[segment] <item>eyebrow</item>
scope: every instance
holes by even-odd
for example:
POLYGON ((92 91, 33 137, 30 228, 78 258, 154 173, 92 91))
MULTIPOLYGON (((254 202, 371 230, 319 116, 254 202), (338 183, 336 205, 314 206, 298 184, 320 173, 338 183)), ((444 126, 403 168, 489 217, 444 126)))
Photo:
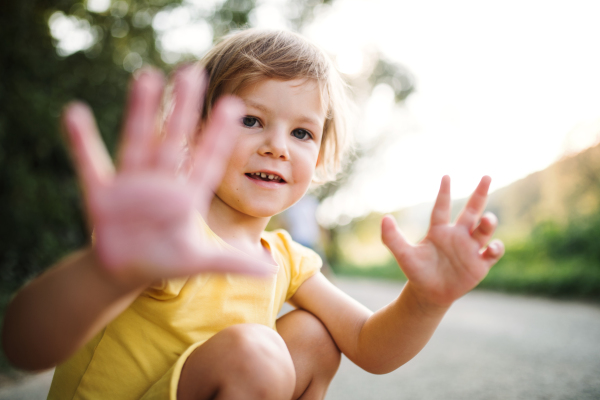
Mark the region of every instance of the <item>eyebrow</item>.
MULTIPOLYGON (((259 110, 267 114, 269 114, 273 112, 267 107, 259 103, 257 103, 251 100, 245 99, 244 98, 244 103, 248 106, 259 110)), ((306 115, 300 115, 296 120, 297 122, 302 123, 309 123, 316 126, 320 126, 322 124, 319 124, 317 120, 306 115)))
POLYGON ((246 105, 257 109, 266 113, 271 113, 271 110, 269 109, 265 106, 259 103, 257 103, 251 100, 245 99, 243 100, 246 105))

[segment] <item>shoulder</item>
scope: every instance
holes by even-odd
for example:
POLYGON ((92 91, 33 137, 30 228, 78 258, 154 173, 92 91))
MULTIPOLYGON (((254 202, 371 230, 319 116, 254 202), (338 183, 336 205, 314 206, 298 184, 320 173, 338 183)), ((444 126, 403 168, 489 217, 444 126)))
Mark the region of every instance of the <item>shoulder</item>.
POLYGON ((274 258, 284 270, 289 280, 289 283, 286 295, 286 300, 290 299, 304 282, 319 271, 322 265, 322 261, 319 255, 312 250, 294 241, 289 233, 284 230, 275 230, 277 231, 263 233, 263 239, 267 241, 274 258))
POLYGON ((298 266, 302 264, 308 264, 321 266, 322 261, 319 255, 311 249, 300 244, 293 240, 290 234, 285 230, 280 229, 270 232, 264 231, 263 236, 271 248, 272 253, 277 254, 281 256, 292 264, 298 266))

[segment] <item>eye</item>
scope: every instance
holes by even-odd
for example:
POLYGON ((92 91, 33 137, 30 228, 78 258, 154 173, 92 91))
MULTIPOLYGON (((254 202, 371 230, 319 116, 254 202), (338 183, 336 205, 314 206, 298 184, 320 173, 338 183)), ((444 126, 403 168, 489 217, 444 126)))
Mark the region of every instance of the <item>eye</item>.
POLYGON ((301 140, 307 139, 312 137, 310 133, 307 130, 303 129, 296 129, 291 132, 292 137, 293 136, 301 140))
POLYGON ((260 126, 260 123, 258 119, 254 117, 250 116, 244 116, 241 121, 244 126, 250 128, 260 126))

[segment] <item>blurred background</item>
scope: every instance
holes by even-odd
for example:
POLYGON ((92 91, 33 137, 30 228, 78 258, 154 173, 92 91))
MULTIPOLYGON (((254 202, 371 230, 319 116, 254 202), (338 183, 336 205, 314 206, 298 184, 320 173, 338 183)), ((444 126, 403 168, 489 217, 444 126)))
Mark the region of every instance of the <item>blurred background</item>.
MULTIPOLYGON (((315 214, 320 240, 313 244, 324 254, 335 275, 370 277, 401 281, 404 277, 379 239, 381 215, 393 213, 407 237, 416 242, 424 235, 441 176, 451 174, 455 215, 485 173, 494 178, 488 209, 499 217, 498 237, 506 241, 507 254, 479 286, 495 290, 598 302, 600 298, 600 109, 599 4, 593 1, 527 1, 479 2, 474 0, 440 1, 344 0, 22 0, 0 2, 0 314, 14 290, 65 254, 84 245, 88 240, 75 176, 59 131, 59 116, 64 103, 76 98, 91 104, 107 146, 114 155, 128 80, 134 71, 149 63, 170 72, 178 63, 198 59, 225 33, 247 27, 287 29, 302 33, 327 51, 347 80, 355 105, 352 133, 355 146, 338 181, 312 188, 311 215, 315 214)), ((285 215, 274 218, 270 228, 285 227, 293 231, 293 218, 285 215)), ((3 371, 10 369, 1 358, 3 371)))

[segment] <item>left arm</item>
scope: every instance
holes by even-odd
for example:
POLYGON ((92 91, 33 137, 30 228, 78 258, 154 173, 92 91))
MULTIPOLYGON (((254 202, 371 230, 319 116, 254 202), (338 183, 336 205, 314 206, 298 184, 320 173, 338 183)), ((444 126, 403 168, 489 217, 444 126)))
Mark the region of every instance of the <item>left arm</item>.
POLYGON ((382 240, 392 252, 408 279, 399 297, 377 312, 372 313, 331 284, 319 273, 303 283, 291 300, 295 305, 312 313, 324 323, 341 351, 357 365, 371 373, 384 373, 391 372, 411 359, 425 346, 451 304, 478 284, 485 276, 490 268, 503 254, 503 244, 496 240, 486 246, 495 229, 498 220, 490 213, 480 218, 487 196, 490 178, 484 177, 455 224, 450 226, 450 183, 448 177, 444 177, 437 200, 432 213, 430 230, 424 240, 416 245, 410 245, 403 237, 391 217, 384 217, 382 228, 382 240))
POLYGON ((320 272, 302 284, 292 299, 295 305, 314 314, 327 328, 341 352, 357 365, 370 373, 381 374, 391 372, 411 359, 424 347, 437 327, 448 307, 425 309, 420 307, 408 283, 404 288, 399 297, 383 308, 373 313, 329 282, 320 272))

